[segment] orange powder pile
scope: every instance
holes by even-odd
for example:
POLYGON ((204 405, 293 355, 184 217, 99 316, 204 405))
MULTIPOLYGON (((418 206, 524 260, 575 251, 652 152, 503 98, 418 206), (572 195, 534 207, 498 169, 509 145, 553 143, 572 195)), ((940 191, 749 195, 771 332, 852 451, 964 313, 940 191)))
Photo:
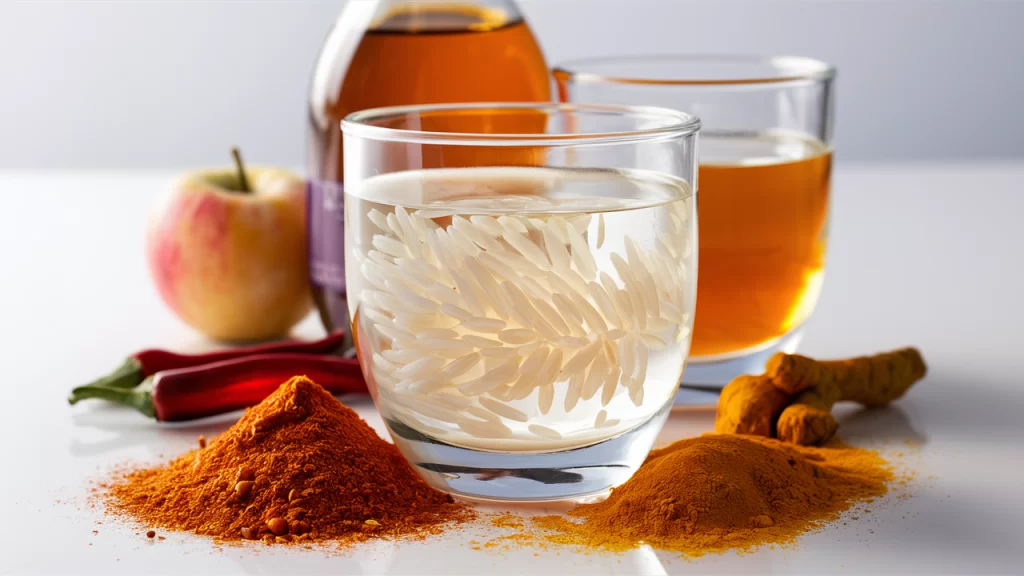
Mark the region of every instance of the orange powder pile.
POLYGON ((474 517, 472 510, 426 484, 409 466, 394 446, 382 439, 355 413, 310 380, 296 376, 257 406, 250 408, 236 424, 214 440, 164 465, 128 471, 104 487, 109 510, 125 515, 146 526, 175 531, 187 531, 225 541, 246 539, 278 544, 318 541, 352 542, 377 537, 419 536, 440 531, 445 526, 474 517))
POLYGON ((756 436, 711 434, 681 441, 651 453, 636 475, 600 503, 579 506, 568 515, 534 518, 533 525, 550 533, 546 538, 556 542, 621 551, 644 544, 693 556, 730 549, 750 549, 767 544, 785 544, 837 517, 855 503, 884 495, 894 474, 888 465, 876 452, 834 444, 819 448, 802 447, 756 436))

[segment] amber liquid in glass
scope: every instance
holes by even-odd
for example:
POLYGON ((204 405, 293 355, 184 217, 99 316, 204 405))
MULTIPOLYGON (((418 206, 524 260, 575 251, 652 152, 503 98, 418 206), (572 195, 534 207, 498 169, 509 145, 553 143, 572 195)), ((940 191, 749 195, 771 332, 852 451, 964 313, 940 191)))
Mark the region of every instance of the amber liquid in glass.
POLYGON ((831 151, 818 141, 785 134, 717 135, 713 133, 701 136, 701 158, 698 177, 698 288, 691 356, 698 360, 726 359, 769 344, 801 325, 812 311, 820 293, 826 252, 831 160, 831 151))
MULTIPOLYGON (((340 84, 327 87, 328 94, 313 94, 310 118, 310 166, 312 179, 343 182, 343 156, 340 120, 350 112, 380 106, 467 102, 542 102, 550 100, 550 83, 546 62, 531 30, 517 14, 510 15, 507 11, 463 4, 418 3, 398 6, 366 31, 343 73, 335 74, 340 84), (318 100, 322 102, 322 109, 316 109, 318 100)), ((348 325, 344 288, 325 286, 313 281, 313 295, 324 324, 329 330, 348 325)))

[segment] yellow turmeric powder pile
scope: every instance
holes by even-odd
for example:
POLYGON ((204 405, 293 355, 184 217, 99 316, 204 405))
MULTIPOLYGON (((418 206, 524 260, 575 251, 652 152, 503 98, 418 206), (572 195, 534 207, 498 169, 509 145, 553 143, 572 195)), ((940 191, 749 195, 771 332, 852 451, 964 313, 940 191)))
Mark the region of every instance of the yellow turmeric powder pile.
POLYGON ((836 442, 822 448, 802 447, 759 436, 711 434, 680 441, 651 453, 636 475, 600 503, 579 506, 567 516, 550 516, 534 519, 536 526, 551 531, 548 540, 620 551, 644 544, 693 556, 730 549, 748 549, 767 544, 785 544, 833 519, 856 502, 884 495, 894 473, 876 452, 844 446, 836 442))

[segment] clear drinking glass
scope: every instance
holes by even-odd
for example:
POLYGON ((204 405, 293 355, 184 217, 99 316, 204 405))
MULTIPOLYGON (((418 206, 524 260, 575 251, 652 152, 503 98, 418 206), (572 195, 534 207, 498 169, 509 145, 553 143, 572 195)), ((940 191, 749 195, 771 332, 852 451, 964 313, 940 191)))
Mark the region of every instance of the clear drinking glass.
POLYGON ((700 116, 702 124, 699 164, 700 271, 691 359, 684 377, 686 384, 722 386, 738 375, 762 373, 766 360, 777 351, 795 352, 801 336, 801 327, 811 314, 822 287, 827 242, 833 129, 834 67, 812 59, 727 56, 639 56, 571 61, 553 70, 561 102, 666 106, 700 116))
POLYGON ((397 445, 413 466, 432 486, 468 497, 507 500, 564 499, 600 493, 627 480, 645 458, 672 405, 689 349, 695 297, 696 233, 694 179, 699 121, 691 115, 660 108, 545 104, 452 104, 371 109, 349 115, 342 123, 344 138, 346 275, 349 305, 359 358, 373 398, 397 445))

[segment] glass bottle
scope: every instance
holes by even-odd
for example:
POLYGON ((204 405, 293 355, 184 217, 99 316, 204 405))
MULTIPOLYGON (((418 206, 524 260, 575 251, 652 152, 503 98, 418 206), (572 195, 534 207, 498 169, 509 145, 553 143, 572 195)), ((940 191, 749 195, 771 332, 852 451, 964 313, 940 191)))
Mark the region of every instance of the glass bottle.
POLYGON ((382 1, 348 2, 326 40, 315 67, 310 88, 308 127, 308 198, 309 270, 314 302, 326 329, 349 328, 344 274, 343 163, 341 120, 350 112, 382 106, 443 103, 502 101, 542 102, 551 100, 548 69, 537 41, 512 0, 482 0, 467 2, 382 1))

